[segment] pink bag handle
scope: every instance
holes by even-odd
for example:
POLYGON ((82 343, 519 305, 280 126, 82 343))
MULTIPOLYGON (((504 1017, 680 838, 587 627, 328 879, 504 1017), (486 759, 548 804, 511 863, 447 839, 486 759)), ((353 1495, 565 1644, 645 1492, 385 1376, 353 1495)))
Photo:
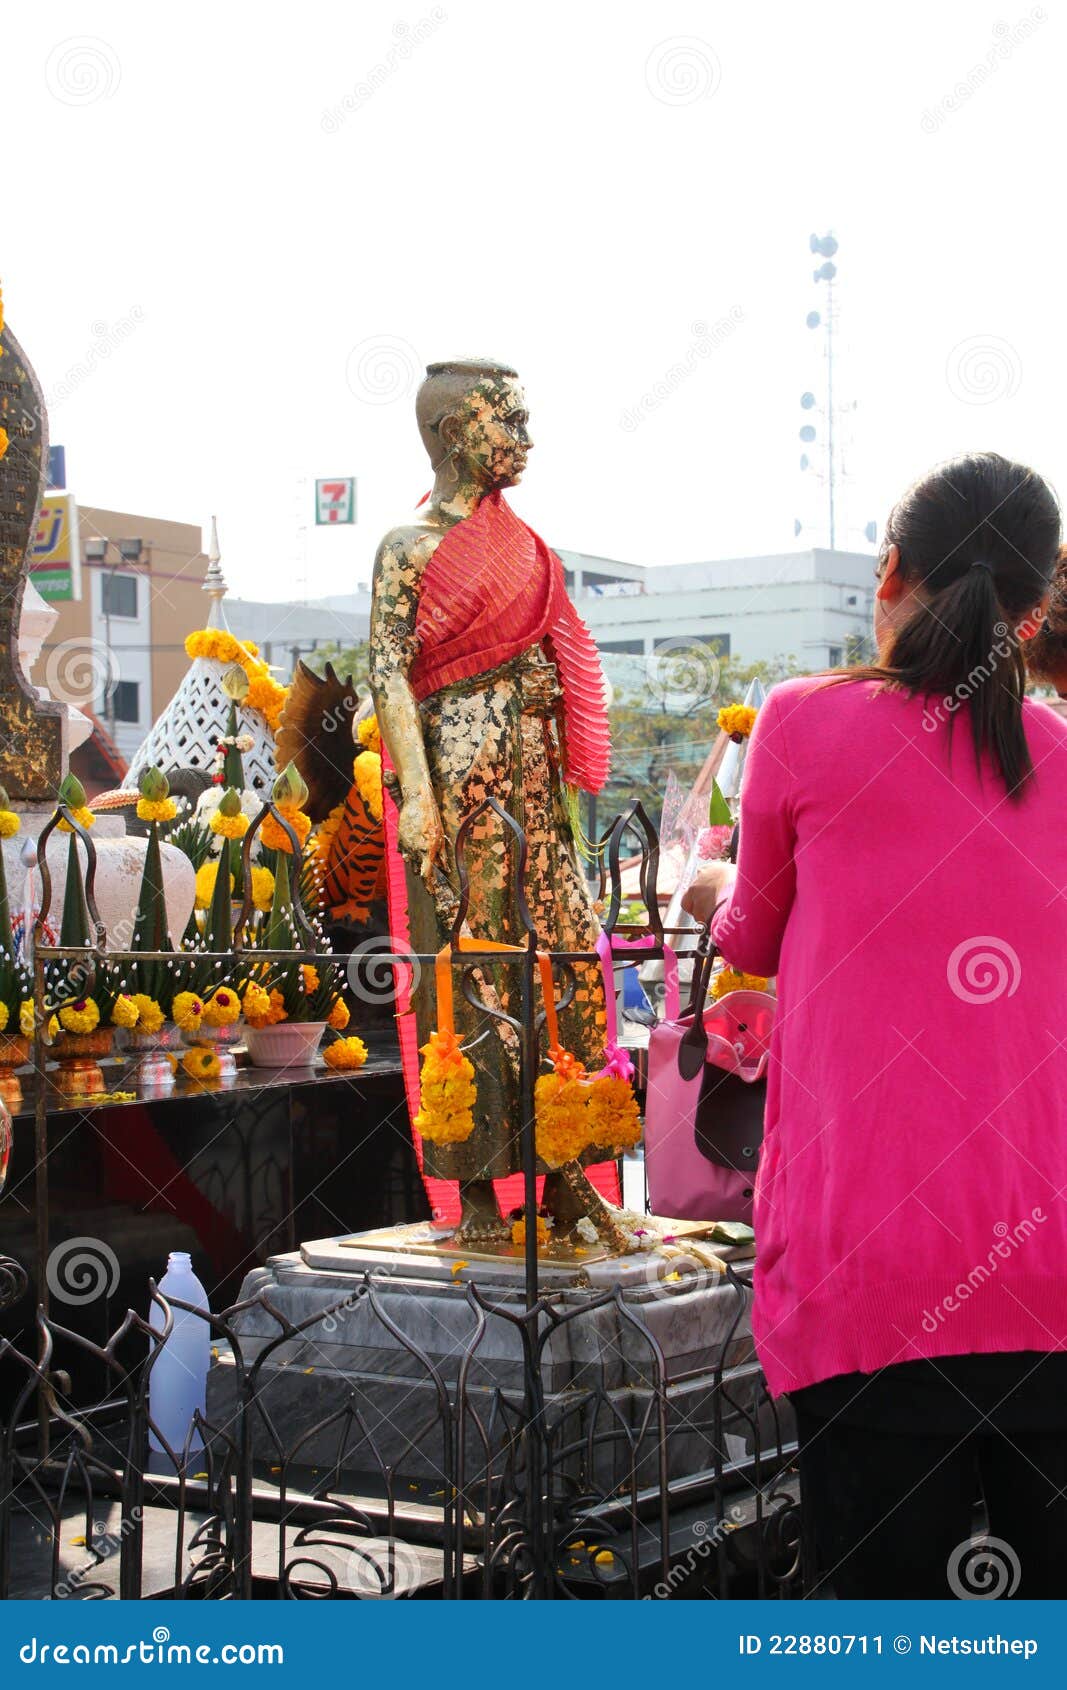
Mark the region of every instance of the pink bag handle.
MULTIPOLYGON (((612 964, 615 952, 639 951, 652 948, 659 943, 655 935, 650 934, 636 940, 615 940, 602 930, 597 938, 596 949, 599 956, 604 977, 606 1008, 606 1031, 605 1042, 609 1050, 617 1047, 617 1013, 612 964)), ((665 996, 664 1020, 670 1022, 677 1021, 680 1011, 678 960, 673 948, 663 943, 663 955, 665 996)))

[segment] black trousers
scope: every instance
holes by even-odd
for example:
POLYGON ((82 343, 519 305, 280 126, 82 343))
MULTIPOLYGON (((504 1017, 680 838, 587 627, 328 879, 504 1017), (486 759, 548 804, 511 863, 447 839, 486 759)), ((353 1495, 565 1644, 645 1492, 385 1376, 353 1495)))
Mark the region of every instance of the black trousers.
POLYGON ((980 1358, 968 1358, 967 1399, 975 1408, 962 1410, 958 1380, 939 1403, 930 1388, 945 1386, 943 1361, 937 1377, 919 1372, 925 1364, 905 1364, 873 1376, 849 1376, 863 1391, 854 1404, 819 1385, 793 1395, 798 1424, 802 1497, 806 1528, 815 1552, 817 1584, 808 1594, 834 1594, 839 1598, 936 1598, 992 1595, 1050 1599, 1067 1597, 1067 1404, 1059 1390, 1050 1402, 1049 1384, 1061 1384, 1064 1357, 1056 1357, 1056 1373, 1045 1367, 1005 1397, 1000 1392, 1003 1373, 994 1376, 985 1400, 973 1382, 986 1383, 973 1369, 980 1358), (976 1504, 984 1500, 987 1532, 998 1544, 972 1546, 976 1504))

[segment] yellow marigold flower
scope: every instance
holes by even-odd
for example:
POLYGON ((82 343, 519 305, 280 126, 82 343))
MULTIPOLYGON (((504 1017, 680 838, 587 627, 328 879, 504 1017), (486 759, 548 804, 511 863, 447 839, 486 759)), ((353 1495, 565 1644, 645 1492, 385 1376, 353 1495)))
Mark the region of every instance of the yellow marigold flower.
POLYGON ((249 819, 242 811, 232 816, 227 816, 216 810, 213 814, 210 821, 210 827, 213 832, 229 840, 242 838, 247 831, 250 824, 249 819))
POLYGON ((138 1014, 137 1025, 139 1030, 148 1034, 154 1034, 160 1030, 165 1020, 164 1012, 157 1001, 145 993, 133 994, 133 1001, 137 1008, 138 1014))
POLYGON ((272 906, 274 891, 274 877, 271 871, 264 867, 252 867, 252 898, 255 909, 262 912, 269 912, 272 906))
POLYGON ((360 753, 354 760, 353 769, 354 780, 361 797, 371 817, 376 821, 381 821, 383 815, 382 762, 380 755, 368 750, 360 753))
MULTIPOLYGON (((551 1242, 551 1229, 547 1220, 539 1214, 536 1219, 536 1232, 538 1249, 545 1247, 551 1242)), ((511 1228, 511 1239, 513 1244, 519 1247, 524 1247, 526 1240, 526 1226, 524 1217, 514 1222, 511 1228)))
POLYGON ((733 739, 739 740, 749 737, 755 723, 757 713, 754 708, 741 704, 723 706, 717 713, 717 726, 733 739))
POLYGON ((320 984, 320 978, 317 970, 314 965, 305 965, 301 967, 304 995, 310 995, 318 989, 320 984))
POLYGON ((172 1004, 172 1018, 181 1031, 192 1032, 198 1030, 203 1014, 203 1002, 195 992, 184 991, 175 995, 172 1004))
POLYGON ((121 994, 116 999, 111 1012, 111 1020, 115 1026, 126 1029, 131 1029, 136 1026, 139 1015, 138 1005, 129 995, 121 994))
POLYGON ((242 642, 245 650, 253 657, 258 657, 260 648, 256 642, 249 640, 242 642))
POLYGON ((33 999, 26 999, 20 1004, 19 1018, 20 1030, 23 1036, 32 1038, 35 1028, 35 1011, 33 999))
POLYGON ((20 831, 21 824, 19 816, 14 812, 6 808, 0 810, 0 839, 7 839, 12 837, 20 831))
MULTIPOLYGON (((71 812, 77 822, 84 828, 88 829, 92 827, 95 819, 91 810, 86 806, 80 806, 71 812)), ((70 833, 74 830, 64 817, 60 819, 57 825, 58 830, 70 833)))
POLYGON ((7 452, 9 447, 9 437, 7 431, 2 427, 0 427, 0 459, 2 459, 7 452))
POLYGON ((2 1034, 8 1023, 9 1017, 9 1011, 6 1003, 0 1000, 0 1032, 2 1034))
POLYGON ((100 1012, 94 998, 82 998, 62 1007, 59 1012, 59 1021, 63 1029, 74 1034, 87 1034, 95 1030, 100 1021, 100 1012))
POLYGON ((716 999, 724 997, 727 993, 738 990, 766 991, 768 986, 767 978, 745 973, 725 966, 713 976, 710 989, 712 997, 716 999))
POLYGON ((163 822, 173 820, 177 813, 177 805, 175 800, 168 797, 161 799, 152 799, 141 797, 136 807, 137 818, 146 822, 163 822))
POLYGON ((381 738, 379 726, 376 715, 371 715, 360 722, 357 727, 357 736, 363 748, 380 756, 381 752, 381 738))
POLYGON ((590 1130, 593 1142, 599 1146, 621 1149, 629 1148, 639 1143, 642 1127, 641 1118, 636 1098, 629 1082, 617 1075, 603 1075, 594 1080, 590 1086, 587 1106, 590 1130))
POLYGON ((270 1005, 269 993, 255 981, 248 983, 243 995, 243 1007, 246 1018, 254 1024, 260 1023, 267 1015, 270 1005))
POLYGON ((189 1078, 199 1081, 209 1081, 218 1077, 221 1069, 220 1057, 212 1049, 197 1046, 185 1052, 181 1060, 182 1068, 189 1078))
POLYGON ((326 1024, 332 1029, 342 1031, 348 1026, 350 1018, 349 1010, 343 999, 339 996, 334 1001, 330 1009, 326 1024))
POLYGON ((228 987, 218 987, 209 998, 205 999, 203 1005, 203 1019, 206 1024, 213 1027, 232 1025, 238 1018, 241 1012, 241 1001, 236 991, 228 987))
POLYGON ((367 1059, 368 1053, 366 1045, 359 1037, 353 1036, 348 1038, 336 1040, 324 1051, 324 1060, 327 1066, 338 1071, 354 1071, 361 1067, 367 1059))
MULTIPOLYGON (((208 860, 196 871, 195 904, 197 909, 204 910, 209 908, 213 896, 219 864, 214 860, 208 860)), ((234 879, 232 873, 229 877, 231 893, 234 879)))
MULTIPOLYGON (((259 833, 260 842, 267 848, 292 854, 292 846, 288 835, 273 815, 267 814, 259 833)), ((311 827, 310 819, 294 802, 283 802, 275 806, 280 814, 290 825, 296 833, 300 846, 304 845, 311 827)))

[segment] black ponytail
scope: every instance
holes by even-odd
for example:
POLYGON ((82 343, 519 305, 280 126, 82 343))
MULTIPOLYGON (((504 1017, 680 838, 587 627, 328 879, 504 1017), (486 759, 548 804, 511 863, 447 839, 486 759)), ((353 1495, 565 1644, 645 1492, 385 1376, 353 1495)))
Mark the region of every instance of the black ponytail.
POLYGON ((1016 627, 1041 599, 1051 579, 1059 543, 1060 519, 1056 499, 1044 481, 1029 469, 991 453, 967 456, 939 467, 909 490, 890 515, 883 543, 883 558, 895 543, 905 581, 922 593, 917 613, 896 631, 878 664, 850 670, 841 679, 874 678, 941 702, 951 720, 966 704, 976 758, 991 757, 1012 797, 1019 797, 1034 771, 1021 716, 1027 669, 1016 627))

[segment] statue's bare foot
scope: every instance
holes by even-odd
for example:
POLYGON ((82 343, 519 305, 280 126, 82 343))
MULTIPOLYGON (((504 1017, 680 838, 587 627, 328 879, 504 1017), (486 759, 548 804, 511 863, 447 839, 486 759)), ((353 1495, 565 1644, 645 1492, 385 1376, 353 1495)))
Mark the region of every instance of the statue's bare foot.
POLYGON ((546 1175, 542 1205, 554 1219, 556 1239, 568 1238, 571 1243, 582 1243, 582 1235, 578 1230, 578 1222, 584 1219, 592 1223, 601 1242, 615 1254, 625 1254, 631 1246, 628 1235, 588 1179, 579 1163, 573 1161, 546 1175))
POLYGON ((467 1247, 479 1244, 509 1242, 511 1237, 510 1225, 501 1215, 492 1181, 460 1182, 461 1220, 451 1239, 452 1243, 467 1247))

